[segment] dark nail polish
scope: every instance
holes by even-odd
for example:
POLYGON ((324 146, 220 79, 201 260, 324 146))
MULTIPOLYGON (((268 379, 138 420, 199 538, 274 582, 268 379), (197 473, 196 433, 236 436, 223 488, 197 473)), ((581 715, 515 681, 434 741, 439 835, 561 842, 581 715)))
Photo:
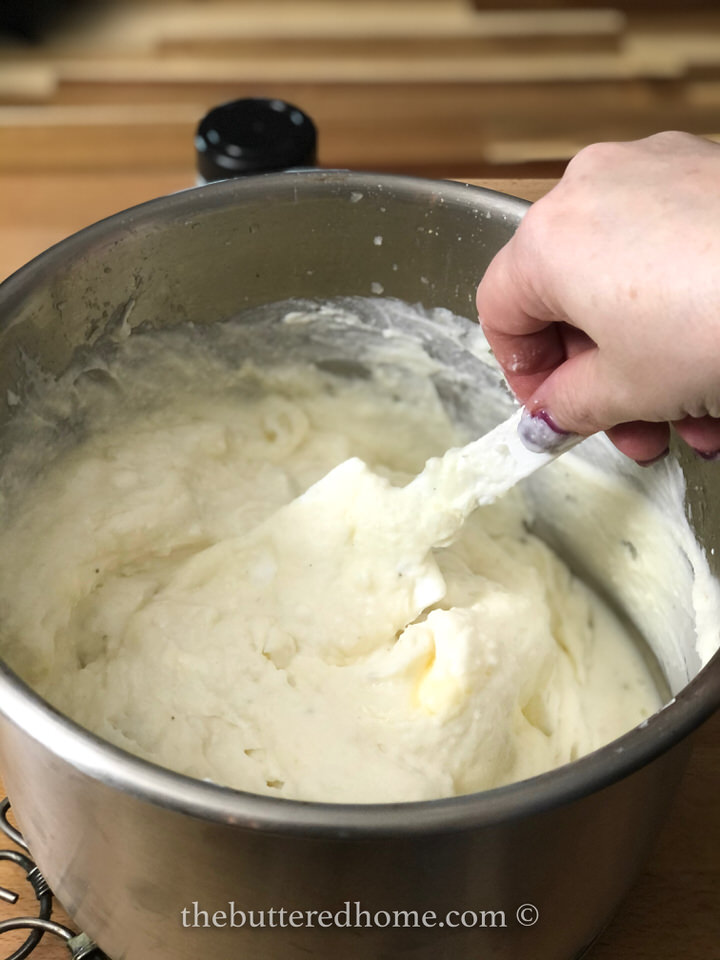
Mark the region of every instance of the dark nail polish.
POLYGON ((709 462, 714 461, 720 460, 720 450, 708 451, 701 451, 695 448, 692 448, 695 454, 704 460, 709 462))
POLYGON ((518 433, 523 444, 533 452, 544 453, 554 453, 573 446, 578 441, 578 435, 562 429, 558 426, 546 410, 540 409, 531 414, 526 408, 522 413, 518 429, 518 433))
POLYGON ((642 467, 648 467, 664 459, 669 453, 669 447, 668 447, 655 457, 647 460, 640 461, 636 461, 637 464, 642 467))

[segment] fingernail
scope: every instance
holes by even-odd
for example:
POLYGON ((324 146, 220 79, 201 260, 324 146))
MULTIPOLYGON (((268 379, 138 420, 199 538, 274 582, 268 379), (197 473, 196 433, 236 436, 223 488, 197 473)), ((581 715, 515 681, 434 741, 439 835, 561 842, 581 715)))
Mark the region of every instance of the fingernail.
POLYGON ((669 447, 668 447, 655 457, 647 460, 637 461, 636 462, 639 466, 644 467, 648 467, 658 462, 666 457, 669 453, 669 447))
POLYGON ((701 458, 706 461, 716 461, 720 460, 720 450, 708 451, 701 451, 695 448, 692 448, 695 454, 701 458))
POLYGON ((577 443, 580 438, 577 434, 559 428, 547 411, 542 409, 538 410, 531 414, 526 408, 522 413, 518 428, 518 435, 525 446, 533 452, 542 453, 551 453, 560 452, 571 447, 577 443))

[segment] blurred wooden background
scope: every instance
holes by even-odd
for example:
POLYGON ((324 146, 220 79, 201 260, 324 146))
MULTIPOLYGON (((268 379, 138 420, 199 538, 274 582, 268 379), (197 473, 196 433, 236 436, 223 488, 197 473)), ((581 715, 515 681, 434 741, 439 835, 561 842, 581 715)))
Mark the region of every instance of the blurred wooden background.
POLYGON ((190 169, 192 162, 192 132, 199 117, 212 104, 243 95, 273 95, 296 103, 312 115, 320 128, 321 165, 461 176, 557 176, 576 149, 593 140, 631 138, 674 127, 708 135, 720 134, 720 4, 715 0, 626 0, 618 6, 587 2, 527 0, 175 0, 131 0, 73 4, 66 0, 67 13, 40 42, 6 38, 0 44, 0 172, 190 169))

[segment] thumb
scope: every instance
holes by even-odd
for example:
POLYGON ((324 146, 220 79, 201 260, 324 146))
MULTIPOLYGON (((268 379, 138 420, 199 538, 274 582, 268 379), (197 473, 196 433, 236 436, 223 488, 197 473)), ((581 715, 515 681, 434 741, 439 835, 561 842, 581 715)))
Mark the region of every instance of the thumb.
POLYGON ((621 392, 606 371, 598 347, 592 346, 576 354, 558 366, 540 385, 525 404, 531 416, 541 415, 547 424, 562 432, 579 434, 583 436, 606 430, 619 423, 633 418, 621 405, 621 392))
POLYGON ((548 451, 565 447, 572 439, 568 434, 587 436, 605 430, 613 444, 623 453, 643 466, 651 464, 666 454, 669 440, 669 429, 667 423, 635 420, 640 414, 627 390, 606 371, 600 351, 594 346, 576 354, 558 367, 542 384, 528 401, 525 407, 530 415, 522 432, 531 439, 530 448, 548 451))

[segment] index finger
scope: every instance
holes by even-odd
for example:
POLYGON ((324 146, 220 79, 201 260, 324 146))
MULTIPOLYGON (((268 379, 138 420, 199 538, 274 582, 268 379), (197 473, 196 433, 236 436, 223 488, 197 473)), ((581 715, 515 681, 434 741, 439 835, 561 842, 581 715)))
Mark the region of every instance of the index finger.
POLYGON ((566 359, 566 351, 559 326, 547 313, 547 309, 529 292, 515 265, 513 243, 512 239, 493 259, 479 285, 476 300, 479 319, 491 348, 502 368, 513 391, 522 403, 531 396, 547 376, 566 359))

